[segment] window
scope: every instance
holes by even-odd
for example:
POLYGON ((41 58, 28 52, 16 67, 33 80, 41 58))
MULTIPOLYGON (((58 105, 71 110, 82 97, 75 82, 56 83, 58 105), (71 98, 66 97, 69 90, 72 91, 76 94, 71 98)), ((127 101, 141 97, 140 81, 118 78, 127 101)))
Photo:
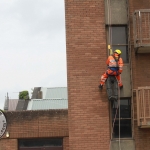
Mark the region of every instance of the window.
POLYGON ((63 149, 62 146, 62 139, 60 138, 56 138, 58 139, 23 139, 19 140, 19 150, 25 149, 24 150, 32 149, 36 149, 38 150, 40 148, 49 148, 49 149, 51 148, 52 150, 56 149, 59 150, 57 149, 61 150, 63 149))
POLYGON ((110 35, 111 37, 112 38, 108 40, 112 40, 107 42, 110 43, 111 43, 112 47, 113 50, 118 49, 120 49, 122 52, 121 56, 123 59, 124 63, 128 63, 129 62, 128 55, 128 39, 127 35, 128 31, 127 30, 127 26, 112 26, 110 27, 109 25, 109 32, 110 32, 111 32, 111 35, 110 34, 110 33, 109 33, 109 37, 110 35))
POLYGON ((113 102, 111 103, 112 125, 112 127, 114 123, 114 126, 112 130, 113 130, 112 133, 113 131, 112 137, 115 138, 119 138, 119 125, 120 127, 120 138, 128 138, 132 137, 131 122, 131 100, 129 99, 121 99, 120 102, 120 118, 119 117, 119 111, 118 102, 113 102), (120 120, 119 122, 119 118, 120 120))

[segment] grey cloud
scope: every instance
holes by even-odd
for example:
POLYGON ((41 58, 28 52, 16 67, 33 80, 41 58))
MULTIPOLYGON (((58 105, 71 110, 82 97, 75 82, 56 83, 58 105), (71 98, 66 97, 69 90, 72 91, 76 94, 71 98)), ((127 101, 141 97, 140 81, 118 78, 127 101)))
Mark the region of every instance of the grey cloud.
POLYGON ((36 86, 66 86, 66 58, 65 51, 66 47, 65 40, 65 23, 64 4, 64 0, 0 0, 0 18, 1 22, 0 27, 0 42, 1 40, 0 49, 1 54, 0 57, 1 61, 0 66, 1 69, 0 80, 1 85, 0 90, 0 108, 3 108, 2 102, 6 93, 9 92, 10 96, 14 98, 12 93, 23 90, 27 90, 32 88, 36 86))
POLYGON ((11 7, 10 12, 11 10, 11 17, 13 17, 21 22, 23 27, 27 29, 29 35, 30 34, 38 34, 42 32, 52 31, 53 33, 57 30, 64 30, 64 26, 63 27, 62 24, 64 25, 65 19, 64 18, 64 13, 59 13, 64 11, 60 4, 65 2, 62 0, 51 0, 51 2, 50 4, 48 0, 23 0, 19 0, 11 7), (54 6, 58 6, 59 7, 54 7, 54 6))

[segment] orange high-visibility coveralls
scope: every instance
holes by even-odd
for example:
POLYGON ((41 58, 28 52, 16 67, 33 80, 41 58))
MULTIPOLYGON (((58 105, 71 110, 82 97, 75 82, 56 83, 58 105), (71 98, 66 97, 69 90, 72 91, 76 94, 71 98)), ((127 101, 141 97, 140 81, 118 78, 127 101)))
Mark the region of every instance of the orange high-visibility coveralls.
POLYGON ((121 74, 123 69, 122 70, 123 66, 123 62, 122 58, 119 58, 117 62, 113 56, 109 56, 106 62, 107 66, 108 64, 108 69, 107 70, 101 77, 101 79, 100 84, 103 85, 104 85, 105 82, 109 75, 113 75, 116 76, 116 77, 118 81, 118 83, 120 87, 123 86, 120 75, 121 74))

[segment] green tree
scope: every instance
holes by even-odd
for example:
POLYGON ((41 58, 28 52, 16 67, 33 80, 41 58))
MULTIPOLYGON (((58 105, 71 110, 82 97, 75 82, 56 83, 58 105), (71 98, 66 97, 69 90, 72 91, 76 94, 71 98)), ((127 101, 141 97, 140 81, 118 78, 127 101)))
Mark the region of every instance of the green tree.
POLYGON ((25 100, 29 99, 29 92, 27 91, 23 91, 19 92, 19 99, 24 99, 25 100))

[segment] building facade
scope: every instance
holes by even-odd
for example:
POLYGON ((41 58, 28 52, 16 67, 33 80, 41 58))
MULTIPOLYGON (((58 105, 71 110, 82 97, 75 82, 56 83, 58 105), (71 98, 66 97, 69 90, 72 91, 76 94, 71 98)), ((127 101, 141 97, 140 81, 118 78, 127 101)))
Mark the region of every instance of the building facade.
POLYGON ((150 23, 150 1, 146 0, 141 1, 133 0, 65 0, 66 16, 66 29, 67 51, 68 89, 69 108, 68 109, 69 133, 69 149, 72 150, 98 150, 96 149, 105 150, 113 149, 118 150, 122 148, 126 149, 147 150, 150 148, 149 142, 149 135, 150 131, 149 126, 149 105, 147 100, 149 96, 148 94, 150 83, 149 73, 150 73, 149 67, 150 49, 150 29, 149 25, 150 23), (99 91, 98 87, 101 75, 103 74, 107 67, 105 62, 110 53, 108 46, 109 44, 113 50, 118 49, 122 50, 122 57, 124 62, 123 73, 121 75, 124 87, 120 91, 119 95, 120 107, 120 114, 118 113, 115 117, 116 111, 119 111, 117 104, 110 104, 107 97, 106 89, 99 91))
POLYGON ((6 134, 5 133, 0 141, 0 150, 52 150, 68 150, 68 138, 69 134, 68 129, 68 111, 66 110, 44 110, 38 111, 10 111, 6 112, 7 125, 6 134))
MULTIPOLYGON (((62 145, 55 147, 55 150, 59 148, 65 150, 118 150, 122 149, 135 150, 150 150, 150 119, 149 91, 150 89, 150 72, 149 68, 150 48, 150 1, 146 0, 141 1, 135 0, 65 0, 66 30, 67 73, 68 89, 68 111, 56 110, 43 111, 7 112, 6 114, 8 121, 8 126, 7 130, 10 134, 9 138, 4 135, 0 143, 0 149, 4 150, 8 150, 12 149, 17 150, 23 141, 20 140, 37 139, 62 139, 62 145), (107 58, 110 55, 109 44, 112 49, 121 49, 124 62, 123 72, 121 75, 124 87, 119 92, 119 98, 117 102, 113 103, 109 102, 107 96, 106 85, 101 92, 98 87, 101 75, 104 73, 107 67, 105 63, 107 58), (118 107, 118 102, 119 102, 120 107, 118 107)), ((44 149, 45 147, 40 148, 44 149)))

